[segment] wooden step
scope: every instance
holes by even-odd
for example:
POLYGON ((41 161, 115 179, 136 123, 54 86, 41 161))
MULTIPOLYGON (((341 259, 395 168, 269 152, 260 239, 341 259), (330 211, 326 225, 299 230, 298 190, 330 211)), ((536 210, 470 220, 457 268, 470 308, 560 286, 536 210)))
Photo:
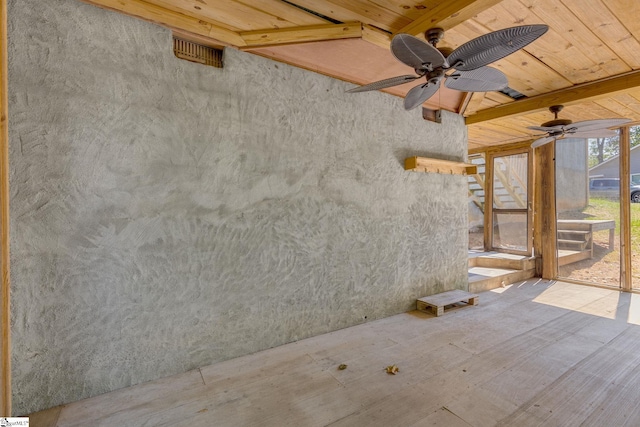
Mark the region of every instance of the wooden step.
POLYGON ((502 288, 517 282, 529 279, 530 278, 535 277, 535 268, 524 270, 513 270, 487 269, 483 267, 475 267, 469 270, 469 291, 476 293, 498 288, 502 288))
POLYGON ((591 250, 586 250, 578 251, 559 249, 558 252, 558 266, 562 266, 574 263, 583 260, 591 258, 592 256, 591 250))
POLYGON ((507 254, 487 253, 487 255, 482 255, 470 257, 468 259, 468 267, 476 267, 499 268, 518 270, 527 270, 535 267, 535 258, 531 257, 507 254))
POLYGON ((438 316, 443 315, 445 307, 451 305, 462 302, 466 302, 470 305, 477 305, 478 301, 478 295, 460 290, 453 290, 451 291, 445 292, 417 299, 417 309, 423 311, 427 311, 430 309, 432 313, 438 316))
POLYGON ((581 230, 563 229, 560 228, 556 231, 559 233, 568 233, 578 235, 585 235, 590 234, 590 231, 586 230, 581 230))
POLYGON ((558 230, 557 232, 559 237, 563 239, 576 240, 581 240, 585 241, 589 238, 591 233, 589 231, 573 230, 558 230))
POLYGON ((558 248, 563 249, 568 249, 581 251, 585 249, 586 249, 588 242, 586 241, 571 240, 561 239, 556 240, 558 244, 558 248))

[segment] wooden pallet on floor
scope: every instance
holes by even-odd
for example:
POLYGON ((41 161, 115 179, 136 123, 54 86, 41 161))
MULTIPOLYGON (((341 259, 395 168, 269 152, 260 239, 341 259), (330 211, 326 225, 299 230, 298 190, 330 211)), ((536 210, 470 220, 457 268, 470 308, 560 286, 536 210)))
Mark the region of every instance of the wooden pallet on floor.
POLYGON ((470 305, 477 305, 478 301, 478 295, 460 290, 453 290, 417 299, 417 309, 423 311, 430 311, 437 316, 443 315, 445 307, 451 305, 462 302, 466 302, 470 305))

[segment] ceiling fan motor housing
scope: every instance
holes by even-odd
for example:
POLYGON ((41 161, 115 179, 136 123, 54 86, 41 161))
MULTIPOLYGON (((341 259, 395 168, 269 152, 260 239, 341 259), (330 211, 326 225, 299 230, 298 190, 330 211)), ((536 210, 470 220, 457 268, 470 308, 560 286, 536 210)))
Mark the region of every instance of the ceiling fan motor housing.
POLYGON ((566 119, 555 119, 550 121, 546 122, 541 125, 543 127, 548 127, 567 126, 573 123, 571 122, 573 121, 566 119))
POLYGON ((439 43, 444 36, 444 29, 440 28, 430 28, 432 29, 428 29, 425 33, 425 36, 427 40, 432 46, 436 47, 437 43, 439 43))
POLYGON ((440 79, 444 76, 444 72, 442 68, 437 68, 427 74, 427 79, 431 84, 435 84, 439 83, 440 79))

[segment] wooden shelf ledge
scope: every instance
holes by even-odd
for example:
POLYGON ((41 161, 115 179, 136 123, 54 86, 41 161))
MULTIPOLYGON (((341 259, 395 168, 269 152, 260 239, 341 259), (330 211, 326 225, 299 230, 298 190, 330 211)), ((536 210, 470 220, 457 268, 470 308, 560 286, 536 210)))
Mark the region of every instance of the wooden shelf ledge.
POLYGON ((415 157, 410 157, 405 159, 405 170, 425 172, 431 172, 445 174, 477 174, 477 166, 473 164, 439 159, 420 157, 415 157))

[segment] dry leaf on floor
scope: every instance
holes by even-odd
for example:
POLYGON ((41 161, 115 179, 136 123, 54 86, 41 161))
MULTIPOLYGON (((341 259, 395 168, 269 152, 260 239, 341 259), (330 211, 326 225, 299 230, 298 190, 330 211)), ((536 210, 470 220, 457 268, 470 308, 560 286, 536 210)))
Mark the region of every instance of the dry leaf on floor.
POLYGON ((395 375, 398 371, 399 373, 399 368, 395 365, 390 365, 386 367, 386 371, 388 374, 392 374, 395 375))

